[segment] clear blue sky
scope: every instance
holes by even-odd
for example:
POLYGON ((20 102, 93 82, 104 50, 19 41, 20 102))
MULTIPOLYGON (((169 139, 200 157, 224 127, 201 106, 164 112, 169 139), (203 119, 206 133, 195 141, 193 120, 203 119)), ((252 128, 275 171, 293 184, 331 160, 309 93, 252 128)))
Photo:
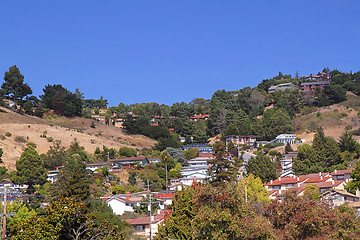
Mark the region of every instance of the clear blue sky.
POLYGON ((150 0, 106 0, 45 0, 41 1, 17 0, 1 0, 0 5, 0 67, 1 79, 10 66, 17 65, 36 96, 41 95, 43 87, 47 84, 61 84, 73 92, 77 87, 84 93, 86 98, 98 98, 102 96, 109 100, 109 106, 125 103, 156 102, 170 105, 181 101, 190 102, 194 97, 210 98, 217 89, 237 90, 247 86, 255 87, 262 79, 274 77, 279 72, 295 75, 296 71, 302 76, 320 71, 325 67, 334 68, 347 72, 360 70, 360 0, 248 0, 244 1, 236 0, 166 0, 162 1, 150 0))

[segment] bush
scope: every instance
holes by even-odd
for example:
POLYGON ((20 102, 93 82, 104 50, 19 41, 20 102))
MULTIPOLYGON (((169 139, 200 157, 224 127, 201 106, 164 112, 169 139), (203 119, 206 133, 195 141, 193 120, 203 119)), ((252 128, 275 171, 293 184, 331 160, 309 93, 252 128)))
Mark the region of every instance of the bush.
POLYGON ((25 145, 27 146, 31 146, 35 148, 38 146, 33 142, 29 142, 25 145))
POLYGON ((14 140, 17 142, 21 143, 25 143, 26 141, 27 140, 23 137, 21 136, 16 136, 14 140))
POLYGON ((96 126, 93 120, 92 123, 90 126, 92 128, 96 128, 96 126))
POLYGON ((351 130, 352 128, 352 126, 350 125, 348 125, 344 128, 347 130, 351 130))
POLYGON ((3 135, 0 135, 0 140, 5 140, 7 138, 3 135))
POLYGON ((43 138, 47 138, 46 134, 41 134, 40 137, 43 138))
POLYGON ((47 137, 47 141, 49 142, 53 142, 54 139, 51 137, 47 137))
POLYGON ((6 132, 5 135, 7 137, 11 137, 12 135, 12 133, 8 132, 6 132))

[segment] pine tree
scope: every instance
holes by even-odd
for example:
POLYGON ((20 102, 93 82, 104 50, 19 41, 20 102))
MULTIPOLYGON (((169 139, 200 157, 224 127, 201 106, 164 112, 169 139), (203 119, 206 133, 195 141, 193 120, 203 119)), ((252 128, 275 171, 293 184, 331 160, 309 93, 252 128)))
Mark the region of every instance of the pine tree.
POLYGON ((53 184, 52 196, 56 198, 61 197, 72 197, 81 200, 87 199, 90 195, 90 189, 89 184, 90 182, 88 172, 87 172, 85 163, 83 162, 78 154, 75 154, 69 158, 66 162, 63 168, 59 174, 58 180, 53 184))
POLYGON ((209 180, 210 184, 211 183, 215 186, 220 186, 224 184, 226 182, 230 182, 235 180, 238 169, 233 161, 229 159, 227 155, 225 143, 221 141, 218 141, 213 145, 214 153, 215 158, 208 160, 208 163, 210 166, 208 170, 209 180))
POLYGON ((16 184, 24 184, 28 185, 28 192, 31 193, 34 191, 33 186, 38 184, 41 185, 45 183, 47 179, 47 175, 43 163, 34 147, 30 145, 25 149, 20 158, 16 163, 16 171, 11 173, 11 180, 16 184))
POLYGON ((255 177, 258 177, 265 183, 271 180, 276 178, 276 170, 275 163, 271 161, 269 157, 264 155, 263 153, 259 153, 255 158, 253 157, 249 160, 247 165, 245 166, 248 173, 252 173, 255 177))
POLYGON ((180 194, 176 189, 173 199, 172 212, 166 219, 164 225, 160 227, 157 235, 157 239, 184 239, 182 240, 192 239, 192 221, 196 215, 196 211, 194 197, 195 192, 192 188, 186 187, 188 188, 183 189, 180 194))

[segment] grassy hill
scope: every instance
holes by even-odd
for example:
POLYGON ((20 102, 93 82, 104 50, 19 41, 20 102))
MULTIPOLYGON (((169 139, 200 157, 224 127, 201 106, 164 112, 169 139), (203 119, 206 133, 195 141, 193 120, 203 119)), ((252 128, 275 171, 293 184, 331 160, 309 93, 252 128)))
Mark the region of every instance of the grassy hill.
MULTIPOLYGON (((302 109, 302 113, 297 114, 295 118, 292 120, 295 131, 298 137, 306 140, 305 144, 311 144, 317 127, 322 127, 326 136, 331 136, 337 141, 339 140, 341 135, 347 130, 354 131, 360 128, 359 115, 360 117, 360 97, 348 92, 347 95, 348 99, 341 103, 323 107, 315 107, 307 109, 302 109)), ((282 152, 284 151, 284 147, 278 147, 274 149, 282 152)), ((360 136, 354 135, 354 139, 360 140, 360 136)), ((292 146, 294 150, 301 144, 297 144, 292 146)))
POLYGON ((95 121, 96 128, 91 128, 92 119, 88 119, 75 117, 75 118, 58 117, 54 115, 47 116, 42 119, 37 117, 19 114, 5 108, 0 108, 0 147, 4 152, 0 166, 6 166, 10 171, 15 169, 15 163, 19 158, 23 150, 28 142, 34 142, 37 146, 36 148, 39 153, 46 153, 50 146, 52 146, 51 138, 54 140, 61 140, 63 146, 68 147, 75 138, 79 141, 80 145, 85 147, 86 151, 93 153, 96 148, 104 145, 110 148, 118 149, 124 146, 140 149, 146 147, 150 147, 154 145, 156 141, 141 135, 126 135, 123 129, 111 126, 107 126, 95 121), (12 136, 6 136, 7 131, 12 136), (26 142, 20 141, 25 140, 26 142))

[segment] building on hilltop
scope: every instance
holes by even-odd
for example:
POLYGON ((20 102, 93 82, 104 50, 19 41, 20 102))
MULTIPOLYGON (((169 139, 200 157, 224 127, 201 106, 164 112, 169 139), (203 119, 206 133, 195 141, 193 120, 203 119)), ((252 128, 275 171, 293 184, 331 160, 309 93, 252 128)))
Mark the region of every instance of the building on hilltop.
POLYGON ((283 91, 288 90, 293 91, 291 90, 295 90, 298 88, 292 83, 282 83, 284 84, 280 84, 272 86, 268 89, 268 93, 273 93, 277 91, 283 91))

